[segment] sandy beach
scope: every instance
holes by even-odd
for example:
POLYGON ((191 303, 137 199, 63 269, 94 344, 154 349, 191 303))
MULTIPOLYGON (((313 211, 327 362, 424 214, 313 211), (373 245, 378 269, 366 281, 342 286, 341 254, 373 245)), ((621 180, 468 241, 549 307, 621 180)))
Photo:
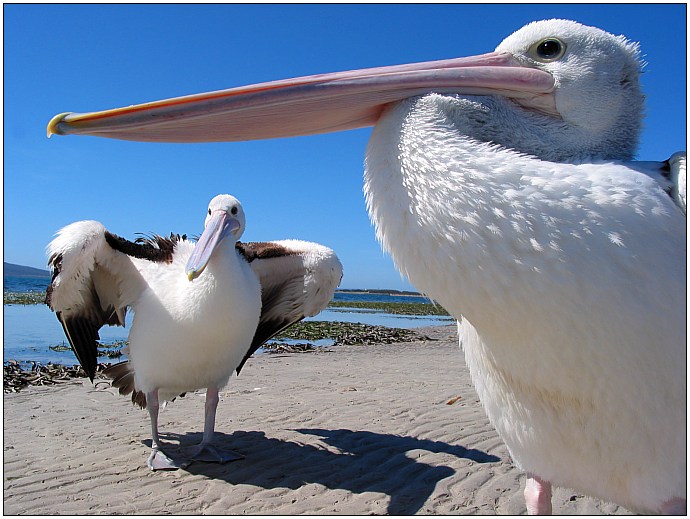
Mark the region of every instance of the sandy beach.
MULTIPOLYGON (((225 464, 194 463, 184 470, 154 473, 145 466, 150 447, 150 427, 147 412, 135 408, 103 379, 97 379, 95 386, 83 378, 48 387, 32 387, 4 397, 4 514, 216 514, 306 515, 525 514, 522 492, 525 478, 512 464, 507 451, 483 413, 458 345, 455 326, 423 329, 429 341, 369 346, 336 346, 328 352, 255 356, 221 393, 215 441, 244 455, 245 459, 225 464)), ((184 445, 200 442, 203 425, 203 390, 178 399, 161 412, 160 426, 166 440, 184 445)), ((553 501, 555 514, 627 514, 625 509, 585 497, 568 489, 556 489, 553 501)))

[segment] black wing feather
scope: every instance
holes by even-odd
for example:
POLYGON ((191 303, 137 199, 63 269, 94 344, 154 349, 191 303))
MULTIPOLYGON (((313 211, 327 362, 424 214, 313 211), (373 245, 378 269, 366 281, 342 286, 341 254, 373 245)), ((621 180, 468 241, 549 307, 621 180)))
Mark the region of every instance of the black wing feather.
POLYGON ((129 361, 124 361, 108 367, 103 372, 104 375, 112 379, 112 386, 118 388, 119 394, 124 396, 131 394, 132 403, 146 409, 146 397, 144 393, 136 389, 134 379, 134 372, 131 368, 129 361))
POLYGON ((156 262, 172 263, 174 250, 177 243, 182 240, 186 239, 186 235, 171 234, 169 238, 162 237, 158 235, 144 236, 138 238, 133 242, 109 232, 105 231, 105 237, 106 241, 112 248, 130 256, 156 262))
POLYGON ((92 382, 95 375, 97 360, 97 341, 99 338, 98 330, 103 325, 97 320, 93 320, 87 317, 71 317, 63 319, 59 312, 57 316, 69 341, 71 347, 80 364, 92 382))
POLYGON ((290 284, 294 284, 302 280, 291 279, 269 290, 262 291, 262 311, 258 326, 250 347, 244 358, 236 369, 238 375, 246 362, 263 344, 293 324, 302 320, 306 316, 303 314, 299 314, 290 319, 286 318, 282 319, 268 319, 265 317, 269 310, 275 303, 282 293, 284 293, 290 284))

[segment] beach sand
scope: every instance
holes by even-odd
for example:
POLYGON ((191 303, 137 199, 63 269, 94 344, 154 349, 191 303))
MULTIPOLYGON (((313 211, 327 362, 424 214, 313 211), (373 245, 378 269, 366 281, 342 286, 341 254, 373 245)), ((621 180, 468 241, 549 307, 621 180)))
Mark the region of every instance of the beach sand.
MULTIPOLYGON (((50 387, 32 387, 4 397, 4 514, 320 514, 393 514, 524 514, 524 476, 512 465, 507 450, 484 415, 458 346, 455 326, 423 329, 431 341, 369 346, 336 346, 328 352, 257 356, 247 363, 240 377, 233 377, 220 396, 215 441, 244 455, 245 459, 221 465, 197 462, 182 471, 152 472, 146 466, 150 443, 150 427, 147 413, 132 406, 103 380, 74 380, 50 387), (446 402, 460 396, 453 405, 446 402)), ((204 392, 197 391, 168 405, 160 414, 160 428, 168 440, 186 445, 200 441, 203 424, 204 392)), ((569 489, 556 489, 553 501, 555 514, 626 514, 620 507, 584 497, 569 489)))

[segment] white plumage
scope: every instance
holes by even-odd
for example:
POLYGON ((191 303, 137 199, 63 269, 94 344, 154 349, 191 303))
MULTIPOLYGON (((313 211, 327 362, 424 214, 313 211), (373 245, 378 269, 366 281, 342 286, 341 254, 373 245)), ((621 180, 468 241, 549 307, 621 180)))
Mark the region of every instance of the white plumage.
POLYGON ((562 19, 530 23, 503 41, 494 52, 480 56, 299 78, 219 92, 212 97, 193 96, 93 114, 60 114, 49 123, 48 133, 99 135, 125 139, 165 141, 237 140, 306 134, 376 125, 366 153, 365 197, 379 240, 405 276, 459 318, 462 346, 482 403, 518 465, 529 474, 525 494, 529 513, 550 513, 551 483, 565 485, 645 513, 686 511, 686 228, 685 153, 659 163, 632 163, 642 122, 639 45, 597 29, 562 19))
POLYGON ((126 308, 131 308, 135 314, 129 336, 128 361, 105 370, 123 394, 132 393, 132 400, 150 411, 154 448, 148 464, 153 469, 184 467, 188 460, 175 460, 163 453, 157 427, 159 402, 199 388, 208 388, 203 442, 191 458, 208 461, 224 461, 230 456, 211 446, 219 390, 261 344, 286 327, 306 316, 314 315, 327 306, 341 277, 342 269, 333 251, 318 244, 294 240, 260 243, 237 243, 245 227, 244 213, 240 202, 228 195, 220 195, 211 201, 205 230, 197 244, 175 236, 168 239, 157 237, 141 243, 133 243, 109 233, 98 221, 77 222, 62 229, 47 248, 55 276, 48 293, 48 303, 56 313, 80 362, 92 379, 95 372, 97 330, 105 324, 124 325, 126 308))
POLYGON ((685 272, 685 218, 655 180, 616 164, 554 164, 474 141, 451 129, 428 123, 440 105, 434 95, 397 105, 384 115, 374 131, 367 153, 365 187, 369 210, 384 248, 391 254, 399 270, 461 320, 460 336, 472 377, 486 411, 519 467, 547 481, 617 502, 636 511, 658 511, 664 502, 685 493, 685 272))
MULTIPOLYGON (((685 196, 683 187, 672 193, 682 212, 655 179, 609 159, 629 159, 638 138, 642 97, 637 80, 637 47, 601 31, 563 20, 530 24, 507 39, 497 50, 508 50, 521 61, 534 60, 534 44, 555 37, 568 49, 560 61, 539 64, 556 77, 556 106, 562 120, 517 109, 503 98, 430 95, 396 104, 381 116, 368 146, 365 179, 366 201, 379 238, 402 273, 461 320, 460 339, 481 401, 516 463, 534 477, 550 498, 550 483, 566 486, 648 513, 676 510, 686 493, 686 393, 685 196), (538 128, 551 129, 550 135, 528 131, 521 119, 534 121, 538 128)), ((528 505, 533 512, 550 512, 550 502, 527 489, 528 505)), ((684 165, 672 168, 684 178, 684 165)))

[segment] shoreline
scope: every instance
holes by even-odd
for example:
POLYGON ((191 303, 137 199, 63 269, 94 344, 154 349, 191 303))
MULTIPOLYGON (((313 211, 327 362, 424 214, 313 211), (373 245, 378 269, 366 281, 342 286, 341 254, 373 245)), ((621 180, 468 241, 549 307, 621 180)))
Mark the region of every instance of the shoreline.
MULTIPOLYGON (((145 465, 151 439, 148 416, 102 380, 75 379, 49 387, 33 387, 4 397, 4 513, 9 514, 228 514, 299 515, 521 514, 525 512, 522 491, 525 478, 511 463, 506 449, 488 422, 479 403, 458 345, 456 328, 452 325, 419 329, 429 340, 364 346, 346 345, 317 353, 263 355, 250 359, 239 377, 233 377, 220 394, 215 442, 236 450, 246 458, 227 464, 196 463, 175 472, 151 472, 145 465)), ((177 399, 160 413, 160 427, 169 439, 184 445, 200 441, 203 424, 203 390, 177 399)), ((554 490, 554 514, 626 514, 626 510, 562 489, 554 490)))
MULTIPOLYGON (((32 290, 19 292, 15 291, 3 291, 3 300, 4 304, 45 304, 45 300, 46 290, 32 290)), ((336 289, 335 294, 352 295, 378 295, 395 297, 420 298, 428 299, 420 293, 408 291, 397 291, 393 289, 336 289)), ((428 303, 411 303, 409 304, 430 305, 436 305, 430 298, 428 303)))
POLYGON ((422 294, 418 292, 408 291, 400 291, 393 289, 336 289, 334 293, 365 295, 382 295, 404 297, 418 297, 428 299, 422 294))
MULTIPOLYGON (((281 353, 308 353, 324 351, 328 348, 346 345, 359 345, 364 346, 378 343, 383 344, 421 340, 425 337, 413 329, 400 328, 335 321, 303 321, 294 324, 268 341, 254 355, 281 353), (317 345, 325 340, 329 343, 326 345, 317 345)), ((51 385, 60 381, 72 378, 87 378, 86 372, 77 364, 77 358, 72 353, 70 362, 43 362, 38 360, 21 358, 9 358, 3 361, 3 389, 5 393, 17 392, 31 385, 51 385)), ((122 351, 127 345, 127 340, 119 340, 109 344, 99 339, 99 359, 110 359, 97 363, 97 374, 110 365, 127 360, 127 356, 122 351)), ((71 352, 71 348, 63 342, 59 351, 71 352)), ((54 347, 49 345, 49 349, 56 351, 54 347)))
MULTIPOLYGON (((281 333, 275 340, 296 340, 304 342, 326 339, 330 342, 337 342, 346 335, 367 338, 363 342, 370 343, 385 339, 387 335, 401 335, 404 330, 413 330, 419 326, 443 324, 452 320, 442 308, 426 303, 367 301, 332 301, 320 318, 304 320, 281 333), (375 326, 381 326, 387 331, 374 333, 375 326)), ((6 322, 3 361, 18 360, 24 367, 35 361, 45 366, 50 362, 70 366, 77 362, 71 353, 63 333, 54 315, 44 303, 45 294, 40 292, 10 293, 4 292, 4 311, 6 322)), ((126 359, 120 355, 127 338, 127 330, 114 327, 105 327, 101 333, 99 352, 99 362, 115 362, 126 359)), ((128 326, 132 324, 130 315, 128 326)), ((351 337, 345 342, 352 342, 351 337)))

